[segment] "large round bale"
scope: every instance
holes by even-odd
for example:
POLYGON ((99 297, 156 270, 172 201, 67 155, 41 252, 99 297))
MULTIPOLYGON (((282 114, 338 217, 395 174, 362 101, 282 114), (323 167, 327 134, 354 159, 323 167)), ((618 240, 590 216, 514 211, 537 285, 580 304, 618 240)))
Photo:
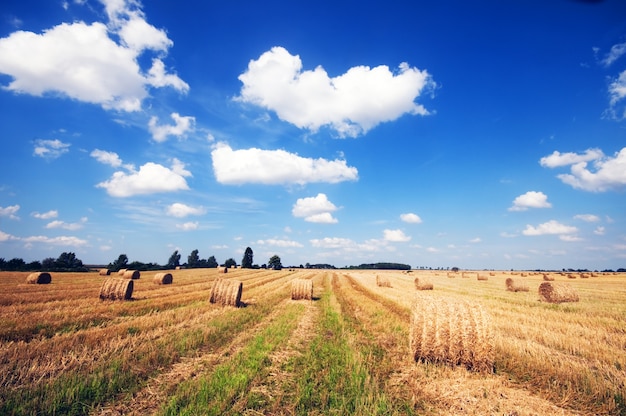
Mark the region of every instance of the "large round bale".
POLYGON ((477 280, 480 281, 486 281, 488 280, 488 276, 483 274, 477 273, 477 280))
POLYGON ((215 281, 212 288, 210 298, 210 303, 214 303, 226 306, 233 306, 238 307, 240 304, 243 283, 237 280, 217 278, 215 281))
POLYGON ((118 271, 118 275, 120 276, 124 276, 124 275, 127 270, 128 269, 121 269, 118 271))
POLYGON ((44 272, 35 272, 28 275, 26 281, 29 284, 50 284, 51 282, 51 277, 50 273, 44 272))
POLYGON ((171 284, 173 283, 173 277, 171 273, 168 273, 163 272, 159 273, 156 273, 152 281, 156 284, 162 285, 171 284))
POLYGON ((444 363, 450 365, 460 365, 474 371, 492 373, 494 365, 494 354, 491 342, 493 338, 489 317, 479 304, 437 296, 426 296, 417 294, 411 312, 410 337, 410 350, 415 361, 426 362, 444 363))
POLYGON ((226 267, 220 267, 218 270, 219 273, 224 273, 225 275, 228 271, 228 268, 226 267))
POLYGON ((522 280, 515 280, 511 278, 507 278, 505 282, 507 291, 518 292, 528 292, 529 288, 527 282, 522 280))
POLYGON ((313 296, 313 284, 312 280, 306 279, 296 279, 292 281, 291 292, 291 300, 312 300, 313 296))
POLYGON ((391 283, 388 277, 386 276, 382 276, 376 275, 376 282, 377 286, 382 287, 391 287, 391 283))
POLYGON ((129 300, 132 298, 132 294, 134 286, 134 283, 132 279, 118 278, 107 278, 103 283, 101 287, 99 296, 101 300, 129 300))
POLYGON ((417 277, 414 279, 415 289, 418 290, 433 290, 434 287, 432 282, 425 278, 421 278, 417 277))
POLYGON ((554 276, 553 276, 549 274, 545 274, 544 272, 543 276, 543 280, 546 281, 555 281, 554 276))
POLYGON ((99 271, 99 275, 102 276, 107 276, 111 274, 111 271, 108 269, 100 269, 99 271))
POLYGON ((139 279, 140 277, 140 271, 136 270, 126 270, 123 275, 124 278, 127 279, 139 279))
POLYGON ((572 286, 567 283, 561 282, 544 282, 540 284, 538 291, 540 300, 551 303, 574 302, 579 302, 579 296, 572 286))

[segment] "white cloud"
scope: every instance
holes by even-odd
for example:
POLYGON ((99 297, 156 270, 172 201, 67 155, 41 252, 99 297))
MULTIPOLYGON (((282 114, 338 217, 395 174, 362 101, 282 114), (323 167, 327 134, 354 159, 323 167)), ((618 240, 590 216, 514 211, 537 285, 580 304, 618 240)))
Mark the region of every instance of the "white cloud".
POLYGON ((326 237, 322 239, 314 239, 310 240, 311 245, 316 248, 333 249, 339 249, 349 247, 353 247, 357 245, 353 240, 345 238, 333 237, 326 237))
POLYGON ((0 217, 8 217, 15 220, 19 219, 20 218, 16 215, 20 208, 20 205, 15 205, 4 207, 0 207, 0 217))
POLYGON ((75 223, 67 223, 63 221, 58 220, 52 221, 46 225, 46 229, 53 229, 58 228, 73 231, 78 230, 83 228, 85 223, 88 221, 88 217, 82 217, 79 222, 75 223))
POLYGON ((33 212, 32 215, 35 218, 42 219, 46 220, 59 217, 58 216, 58 211, 54 210, 50 210, 50 211, 43 213, 33 212))
POLYGON ((157 58, 146 76, 138 64, 139 57, 147 50, 153 50, 164 56, 172 44, 165 32, 148 24, 142 12, 136 8, 139 3, 133 0, 105 0, 105 4, 109 18, 108 25, 98 22, 88 24, 83 22, 63 23, 48 29, 39 34, 26 31, 17 31, 0 40, 0 72, 13 78, 5 88, 13 92, 41 96, 47 93, 59 94, 76 100, 100 105, 104 108, 125 111, 139 111, 141 103, 148 95, 148 87, 171 86, 184 93, 189 89, 188 85, 174 74, 166 74, 161 60, 157 58))
POLYGON ((17 238, 11 235, 0 230, 0 242, 4 242, 6 241, 13 240, 17 239, 17 238))
POLYGON ((384 231, 384 240, 390 242, 407 242, 411 240, 411 236, 406 236, 402 230, 398 229, 394 230, 386 229, 384 231))
POLYGON ((508 210, 511 211, 524 211, 530 208, 550 208, 552 205, 547 201, 547 197, 544 193, 540 192, 533 191, 529 191, 524 194, 519 196, 514 199, 513 204, 508 210))
POLYGON ((482 242, 482 239, 479 237, 475 237, 477 238, 474 238, 468 241, 471 243, 478 243, 482 242))
POLYGON ((571 174, 560 174, 556 176, 563 182, 577 189, 593 192, 604 192, 610 190, 618 190, 626 187, 626 147, 617 152, 614 157, 606 157, 599 149, 589 149, 582 155, 570 153, 555 156, 557 152, 547 158, 542 158, 541 161, 542 166, 554 167, 559 166, 571 165, 571 174), (587 162, 593 161, 593 171, 587 168, 587 162), (549 161, 544 164, 544 159, 554 158, 549 161))
POLYGON ((158 119, 155 115, 150 119, 148 127, 155 141, 160 142, 164 142, 168 136, 174 136, 180 138, 184 137, 186 133, 193 130, 195 123, 195 118, 191 116, 181 116, 177 113, 173 113, 169 116, 175 121, 175 125, 157 125, 158 119))
POLYGON ((191 215, 196 215, 194 216, 202 215, 206 213, 206 209, 203 207, 195 207, 189 206, 185 204, 179 203, 174 203, 167 207, 167 215, 175 217, 182 218, 191 215))
POLYGON ((598 216, 591 214, 580 214, 574 216, 575 219, 579 219, 586 222, 596 222, 600 221, 600 218, 598 216))
POLYGON ((575 235, 563 234, 561 235, 559 235, 559 239, 563 241, 570 242, 575 242, 582 241, 584 240, 580 237, 575 235))
POLYGON ((528 236, 550 235, 554 235, 573 234, 579 231, 576 227, 565 225, 560 223, 555 220, 551 220, 541 224, 536 227, 529 225, 527 225, 525 230, 522 231, 522 234, 528 236))
POLYGON ((429 115, 428 111, 415 101, 424 91, 435 88, 435 84, 428 73, 402 63, 395 72, 383 65, 373 68, 362 66, 350 68, 345 74, 331 78, 320 65, 313 70, 303 70, 300 57, 292 55, 283 47, 274 47, 269 51, 264 53, 256 60, 251 60, 246 71, 238 77, 243 84, 238 100, 256 105, 275 112, 279 118, 301 128, 316 131, 323 126, 328 126, 337 132, 340 137, 355 137, 368 131, 380 123, 395 120, 404 114, 429 115))
POLYGON ((136 195, 149 194, 165 192, 172 192, 189 189, 185 177, 191 176, 191 173, 185 170, 183 164, 175 158, 171 169, 158 164, 149 162, 140 167, 139 171, 135 171, 127 173, 121 171, 115 172, 111 178, 107 181, 101 182, 95 186, 106 189, 107 193, 114 197, 128 197, 136 195))
POLYGON ((265 245, 274 247, 287 248, 300 248, 304 246, 302 244, 292 240, 284 239, 268 239, 264 240, 258 240, 256 243, 260 245, 265 245))
POLYGON ((417 215, 413 213, 405 213, 400 215, 401 220, 408 223, 415 223, 417 224, 422 223, 422 219, 417 215))
POLYGON ((292 215, 295 217, 304 218, 306 221, 316 223, 336 223, 339 221, 333 217, 331 213, 337 210, 337 208, 332 202, 328 200, 326 194, 320 193, 315 197, 301 198, 297 200, 292 209, 292 215))
POLYGON ((110 152, 98 149, 94 149, 89 155, 94 158, 99 162, 116 168, 122 166, 122 161, 118 155, 118 154, 114 152, 110 152))
POLYGON ((52 140, 36 139, 33 154, 36 156, 48 159, 55 159, 59 157, 63 154, 69 151, 70 144, 64 143, 57 139, 52 140))
POLYGON ((594 230, 594 234, 599 235, 604 235, 605 233, 605 227, 603 226, 599 226, 594 230))
POLYGON ((88 245, 88 241, 72 236, 60 236, 56 237, 38 236, 33 236, 29 237, 18 239, 28 244, 39 243, 52 245, 59 246, 66 246, 79 247, 88 245))
POLYGON ((337 183, 348 180, 358 180, 358 172, 356 168, 347 166, 344 160, 333 160, 304 158, 292 153, 281 150, 263 150, 255 148, 240 150, 234 150, 224 143, 218 143, 211 152, 214 172, 218 183, 234 185, 247 183, 270 184, 297 184, 302 185, 316 182, 337 183))
POLYGON ((199 223, 197 222, 185 222, 187 223, 180 224, 176 224, 176 228, 180 229, 184 231, 188 231, 195 230, 199 228, 199 223))
POLYGON ((626 71, 622 71, 619 76, 610 83, 609 88, 610 101, 609 106, 608 113, 610 117, 620 120, 626 118, 626 111, 617 108, 619 103, 626 97, 626 71))
POLYGON ((513 238, 517 237, 517 234, 511 234, 507 232, 501 232, 500 235, 501 237, 508 238, 513 238))
POLYGON ((604 66, 608 67, 614 62, 626 53, 626 43, 617 44, 612 46, 610 51, 601 62, 604 66))

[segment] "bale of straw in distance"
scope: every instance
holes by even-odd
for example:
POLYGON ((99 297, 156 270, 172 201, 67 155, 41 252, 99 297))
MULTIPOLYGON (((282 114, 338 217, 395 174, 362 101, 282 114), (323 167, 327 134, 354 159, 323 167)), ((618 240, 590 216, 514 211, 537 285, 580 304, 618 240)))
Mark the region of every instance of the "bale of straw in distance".
POLYGON ((99 275, 102 276, 107 276, 111 274, 111 271, 108 269, 100 269, 99 271, 99 275))
POLYGON ((455 278, 455 273, 448 272, 447 275, 448 278, 455 278))
POLYGON ((118 271, 118 275, 120 276, 124 276, 124 275, 127 270, 128 269, 121 269, 118 271))
POLYGON ((460 365, 474 371, 492 373, 494 366, 493 340, 489 317, 479 304, 438 296, 431 297, 417 294, 411 310, 410 337, 410 350, 415 361, 444 363, 450 365, 460 365))
POLYGON ((140 277, 140 272, 137 270, 126 270, 123 276, 126 279, 139 279, 140 277))
POLYGON ((418 290, 433 290, 434 286, 432 282, 425 278, 421 278, 417 277, 414 279, 415 289, 418 290))
POLYGON ((507 291, 518 292, 528 292, 529 288, 527 282, 519 280, 515 280, 511 278, 507 278, 505 282, 507 291))
POLYGON ((173 277, 171 273, 159 272, 161 273, 156 273, 153 279, 153 282, 160 285, 171 284, 173 283, 173 277))
POLYGON ((312 300, 313 294, 313 282, 308 279, 296 279, 292 281, 291 294, 291 300, 312 300))
POLYGON ((29 274, 27 277, 26 282, 30 284, 47 284, 51 283, 51 277, 50 273, 44 272, 36 272, 29 274))
POLYGON ((377 286, 382 287, 391 287, 391 283, 388 277, 386 276, 382 276, 376 275, 376 282, 377 286))
POLYGON ((572 302, 579 302, 579 296, 572 286, 564 282, 544 282, 540 284, 538 291, 540 299, 545 302, 553 303, 572 302))
POLYGON ((482 281, 486 281, 488 280, 488 276, 486 275, 481 275, 479 272, 477 275, 477 280, 482 281))
POLYGON ((210 298, 210 303, 214 303, 226 306, 232 306, 239 307, 241 302, 242 289, 243 283, 237 280, 217 278, 215 281, 212 288, 210 298))
POLYGON ((576 279, 576 275, 570 273, 570 274, 567 275, 567 278, 572 279, 576 279))
POLYGON ((131 300, 134 284, 133 279, 118 278, 107 278, 103 283, 101 287, 99 296, 101 300, 131 300))
POLYGON ((543 276, 543 280, 546 281, 554 281, 554 276, 547 274, 544 273, 543 276))
POLYGON ((222 267, 218 269, 219 273, 226 273, 228 272, 228 268, 226 267, 222 267))

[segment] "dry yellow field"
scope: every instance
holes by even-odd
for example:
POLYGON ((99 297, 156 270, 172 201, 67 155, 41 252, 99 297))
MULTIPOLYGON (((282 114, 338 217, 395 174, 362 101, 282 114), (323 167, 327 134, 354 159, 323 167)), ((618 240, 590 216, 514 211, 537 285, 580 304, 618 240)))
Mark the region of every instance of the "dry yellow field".
MULTIPOLYGON (((155 414, 317 414, 526 415, 626 415, 626 275, 602 274, 587 277, 552 274, 556 283, 568 283, 578 296, 580 301, 556 304, 539 301, 538 289, 544 275, 485 271, 450 274, 444 271, 268 270, 231 269, 224 275, 217 269, 172 270, 173 284, 161 285, 152 281, 156 272, 141 272, 129 301, 99 300, 100 287, 106 278, 95 273, 54 273, 50 284, 26 284, 27 273, 0 272, 0 414, 91 414, 98 415, 155 414), (426 324, 438 318, 443 303, 476 305, 488 319, 480 322, 493 361, 488 370, 478 372, 428 359, 415 361, 409 340, 415 315, 426 324), (237 308, 209 302, 212 286, 217 277, 242 282, 241 306, 237 308), (313 300, 291 300, 292 281, 305 278, 313 283, 313 300), (529 290, 515 292, 506 290, 506 279, 513 279, 529 290), (433 290, 416 290, 415 278, 432 283, 433 290), (414 304, 431 305, 428 309, 412 310, 414 304)), ((432 334, 440 345, 452 347, 453 329, 443 334, 432 334)), ((462 309, 449 308, 459 313, 444 317, 449 322, 463 324, 467 318, 462 309)))

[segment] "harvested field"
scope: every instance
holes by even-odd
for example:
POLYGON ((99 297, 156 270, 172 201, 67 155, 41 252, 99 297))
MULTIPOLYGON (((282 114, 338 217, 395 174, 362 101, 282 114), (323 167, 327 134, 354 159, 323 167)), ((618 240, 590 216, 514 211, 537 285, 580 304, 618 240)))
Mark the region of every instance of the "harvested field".
POLYGON ((230 269, 227 277, 218 268, 177 270, 175 285, 153 284, 158 272, 144 272, 141 280, 115 278, 134 285, 131 301, 97 301, 104 280, 95 273, 55 273, 53 285, 26 285, 27 273, 0 273, 0 414, 140 415, 207 414, 266 414, 539 415, 625 415, 623 372, 626 367, 626 292, 626 275, 604 274, 574 281, 554 273, 555 282, 544 282, 542 273, 527 274, 528 293, 503 290, 510 274, 491 272, 488 280, 449 279, 446 272, 416 271, 292 270, 230 269), (566 282, 578 293, 579 302, 550 303, 540 300, 540 284, 566 282), (225 308, 210 301, 212 290, 227 280, 242 288, 239 308, 225 308), (309 302, 291 301, 295 281, 310 281, 313 293, 309 302), (416 280, 433 283, 435 291, 416 291, 416 280), (391 284, 381 290, 379 279, 384 276, 391 284))

